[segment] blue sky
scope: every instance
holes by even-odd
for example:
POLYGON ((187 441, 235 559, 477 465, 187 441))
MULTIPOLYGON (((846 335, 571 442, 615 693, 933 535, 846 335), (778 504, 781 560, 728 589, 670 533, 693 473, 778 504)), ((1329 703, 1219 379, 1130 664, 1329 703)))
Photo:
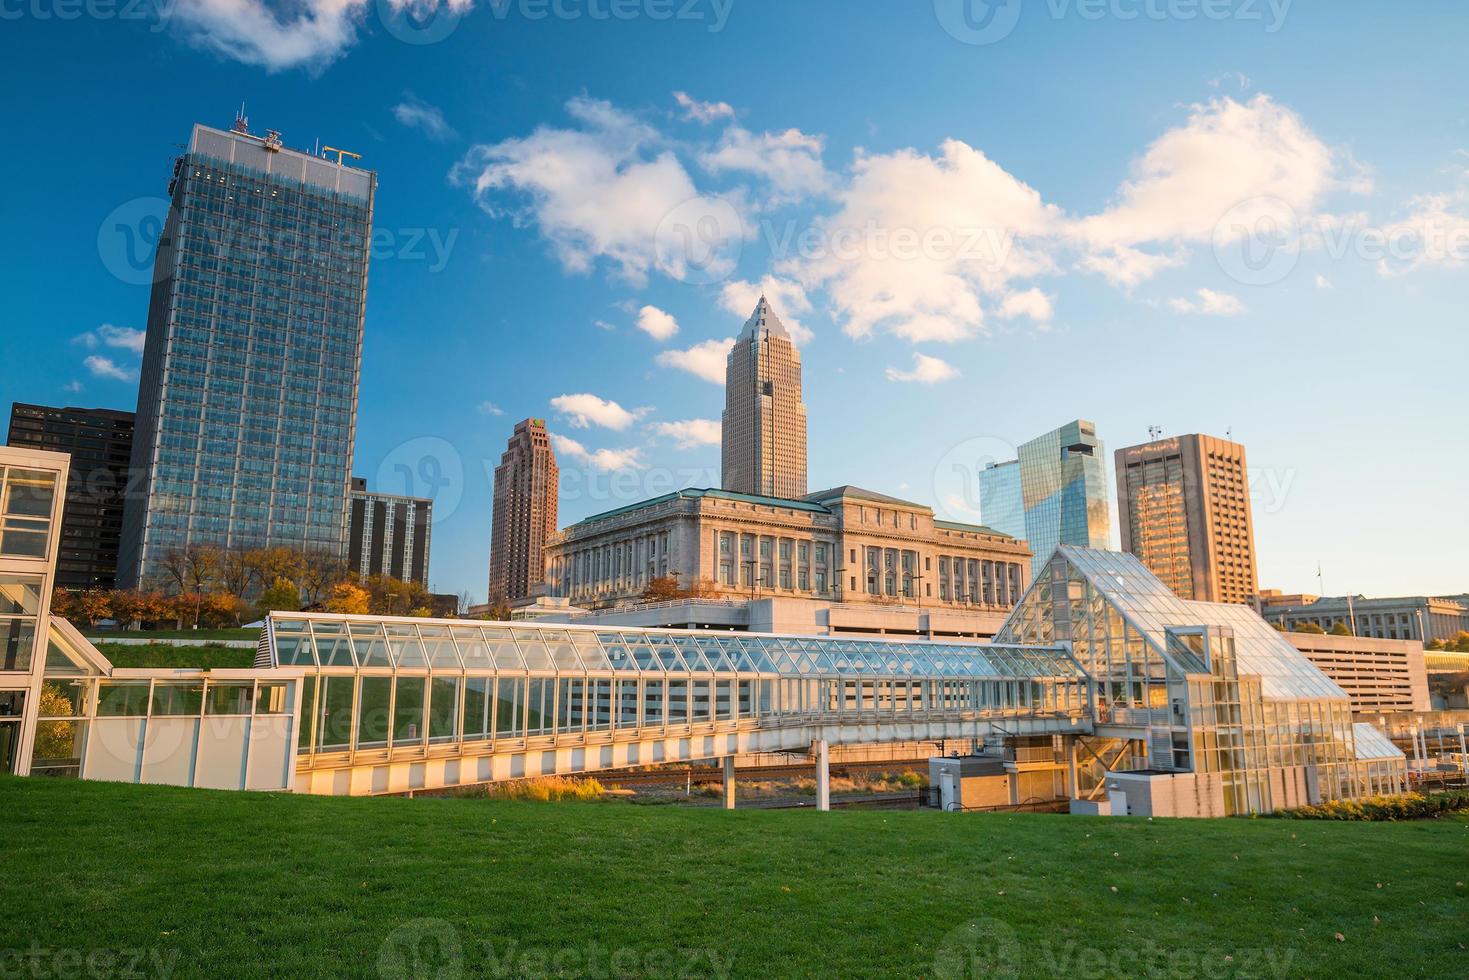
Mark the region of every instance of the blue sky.
POLYGON ((277 128, 291 147, 346 146, 380 175, 355 469, 382 489, 432 490, 437 496, 432 586, 484 596, 491 471, 516 418, 546 416, 557 436, 564 476, 561 523, 671 488, 716 481, 721 388, 706 378, 763 285, 803 339, 813 488, 849 482, 927 502, 954 519, 980 519, 964 467, 1078 416, 1093 419, 1109 450, 1146 440, 1148 427, 1235 436, 1250 451, 1261 585, 1316 592, 1318 560, 1330 594, 1464 591, 1466 441, 1461 431, 1465 261, 1469 254, 1469 120, 1461 52, 1469 17, 1459 4, 1063 0, 985 7, 981 1, 756 3, 752 0, 456 0, 452 9, 430 0, 309 0, 287 12, 261 0, 3 0, 0 48, 9 152, 3 156, 6 357, 0 361, 0 399, 131 408, 148 295, 136 272, 175 155, 195 121, 226 127, 243 100, 254 129, 277 128))

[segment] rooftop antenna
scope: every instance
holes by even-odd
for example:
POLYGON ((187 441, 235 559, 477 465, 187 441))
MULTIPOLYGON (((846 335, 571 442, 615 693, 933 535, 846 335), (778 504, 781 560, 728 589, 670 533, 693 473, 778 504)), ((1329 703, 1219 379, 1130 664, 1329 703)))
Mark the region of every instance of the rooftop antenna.
POLYGON ((1150 425, 1148 429, 1150 440, 1158 440, 1162 435, 1163 431, 1161 427, 1156 425, 1150 425))
POLYGON ((1326 592, 1324 588, 1324 577, 1320 560, 1318 558, 1318 588, 1319 586, 1321 596, 1326 596, 1326 592))
POLYGON ((237 133, 248 134, 248 119, 246 115, 246 105, 243 100, 233 125, 232 130, 237 133))

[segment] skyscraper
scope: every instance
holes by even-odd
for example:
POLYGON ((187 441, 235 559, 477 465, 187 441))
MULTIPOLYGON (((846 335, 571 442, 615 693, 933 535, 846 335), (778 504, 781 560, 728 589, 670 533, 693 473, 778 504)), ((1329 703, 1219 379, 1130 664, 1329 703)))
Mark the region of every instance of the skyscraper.
POLYGON ((387 575, 400 580, 428 586, 432 520, 432 500, 368 491, 365 478, 353 478, 350 503, 349 536, 347 560, 350 570, 364 579, 374 575, 387 575))
POLYGON ((1214 437, 1190 434, 1117 450, 1116 464, 1122 548, 1134 554, 1181 599, 1247 603, 1258 593, 1245 449, 1242 445, 1214 437))
POLYGON ((169 212, 156 258, 131 465, 144 476, 126 504, 118 584, 139 585, 154 579, 160 559, 172 549, 202 544, 236 547, 284 546, 344 555, 347 532, 347 504, 356 418, 372 216, 376 174, 283 147, 278 132, 252 136, 241 119, 229 133, 196 124, 185 154, 175 162, 169 212))
POLYGON ((763 295, 728 355, 726 374, 726 405, 722 419, 722 485, 725 490, 790 499, 802 498, 807 492, 807 448, 806 411, 802 399, 801 359, 786 328, 763 295))
POLYGON ((559 472, 544 420, 527 419, 517 423, 494 475, 493 504, 488 598, 491 604, 526 597, 545 580, 544 548, 548 537, 556 530, 559 472))
POLYGON ((1076 420, 1020 445, 1016 461, 990 465, 980 472, 981 517, 987 526, 1027 540, 1033 553, 1032 570, 1038 573, 1059 544, 1104 550, 1110 548, 1110 502, 1102 444, 1097 438, 1093 422, 1076 420))
POLYGON ((72 459, 61 527, 55 584, 71 590, 110 589, 115 585, 122 522, 134 425, 134 413, 106 409, 58 408, 15 403, 12 408, 8 441, 11 446, 68 453, 72 459))

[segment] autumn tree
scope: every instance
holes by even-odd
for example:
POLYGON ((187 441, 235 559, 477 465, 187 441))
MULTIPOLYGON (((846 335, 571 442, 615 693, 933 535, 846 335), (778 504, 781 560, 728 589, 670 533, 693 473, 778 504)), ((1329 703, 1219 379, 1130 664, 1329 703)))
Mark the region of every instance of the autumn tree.
POLYGON ((426 587, 416 582, 405 581, 386 575, 373 575, 363 583, 371 598, 371 613, 379 615, 405 615, 412 609, 432 606, 431 596, 426 587))
POLYGON ((1346 622, 1342 621, 1336 621, 1329 631, 1330 635, 1341 636, 1354 636, 1352 630, 1346 622))
POLYGON ((1325 630, 1317 624, 1308 622, 1298 624, 1293 627, 1294 632, 1324 635, 1325 630))
POLYGON ((300 590, 295 583, 283 577, 277 577, 269 588, 262 593, 257 603, 257 609, 262 617, 272 611, 291 612, 299 611, 301 604, 300 590))
POLYGON ((324 551, 297 552, 298 561, 297 574, 291 577, 300 587, 305 607, 313 607, 326 601, 337 585, 348 580, 349 572, 347 564, 340 556, 324 551))
POLYGON ((333 586, 323 605, 326 612, 361 615, 369 613, 371 597, 368 591, 357 585, 343 581, 333 586))
POLYGON ((217 551, 217 564, 215 575, 218 586, 224 591, 236 596, 248 595, 257 581, 273 581, 274 577, 262 579, 260 565, 260 551, 237 544, 217 551))
POLYGON ((109 617, 111 610, 109 595, 106 591, 96 589, 91 589, 74 596, 72 610, 89 628, 93 628, 98 620, 109 617))
POLYGON ((650 579, 642 595, 642 601, 651 602, 675 600, 684 597, 684 591, 681 587, 676 576, 669 575, 656 577, 650 579))

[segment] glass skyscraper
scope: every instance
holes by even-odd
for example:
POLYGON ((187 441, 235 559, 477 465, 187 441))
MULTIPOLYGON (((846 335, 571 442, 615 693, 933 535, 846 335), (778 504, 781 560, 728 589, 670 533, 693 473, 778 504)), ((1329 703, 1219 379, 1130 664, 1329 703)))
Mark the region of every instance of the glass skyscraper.
POLYGON ((1017 461, 992 465, 980 472, 981 516, 987 526, 1027 540, 1033 553, 1033 571, 1038 573, 1059 544, 1103 550, 1110 548, 1110 501, 1102 443, 1097 439, 1093 422, 1077 419, 1019 446, 1017 461))
POLYGON ((156 257, 131 466, 141 477, 126 502, 118 581, 124 587, 151 583, 157 576, 160 559, 173 549, 205 544, 234 548, 277 546, 344 554, 376 174, 283 147, 278 133, 252 135, 241 120, 229 133, 196 124, 186 153, 175 163, 169 213, 156 257))

